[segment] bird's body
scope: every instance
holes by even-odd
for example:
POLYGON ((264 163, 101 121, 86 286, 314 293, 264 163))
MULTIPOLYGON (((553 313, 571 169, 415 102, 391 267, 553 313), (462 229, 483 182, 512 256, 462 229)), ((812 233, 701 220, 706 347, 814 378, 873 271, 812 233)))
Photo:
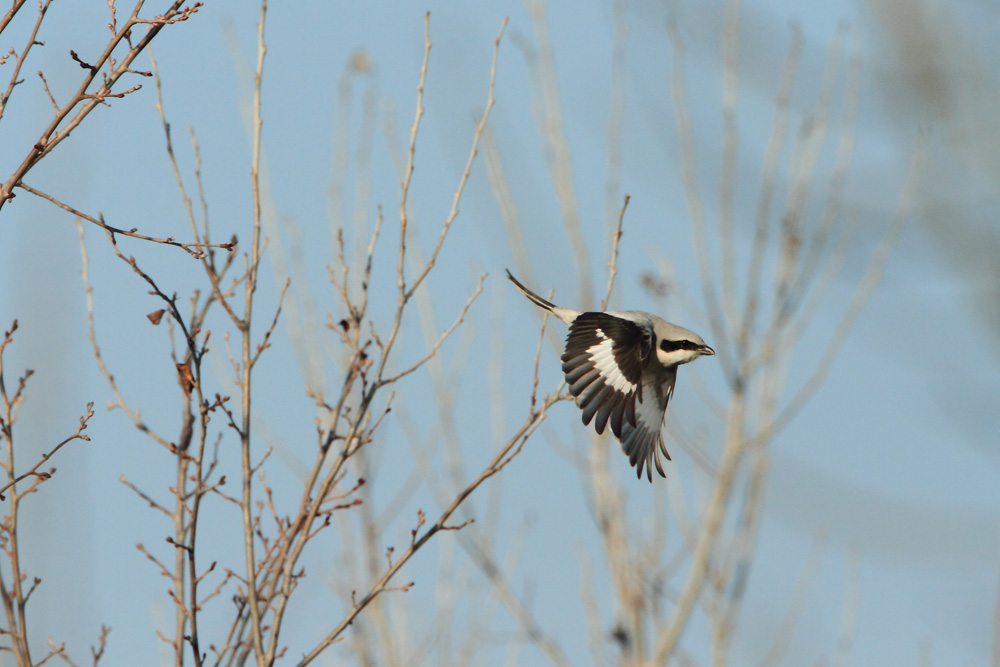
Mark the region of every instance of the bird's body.
POLYGON ((583 412, 583 423, 588 426, 594 420, 596 432, 601 435, 609 423, 640 479, 645 465, 648 480, 652 480, 651 465, 665 478, 659 455, 660 451, 670 460, 662 438, 661 428, 666 408, 674 388, 678 366, 714 352, 697 334, 643 311, 587 312, 558 307, 530 291, 508 272, 509 280, 534 304, 550 312, 570 327, 562 362, 562 367, 570 392, 583 412))

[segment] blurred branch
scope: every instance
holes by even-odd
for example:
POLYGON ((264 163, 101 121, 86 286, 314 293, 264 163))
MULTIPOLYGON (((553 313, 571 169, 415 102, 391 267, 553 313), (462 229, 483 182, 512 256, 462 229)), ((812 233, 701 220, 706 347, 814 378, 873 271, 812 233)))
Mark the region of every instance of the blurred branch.
POLYGON ((921 183, 926 154, 922 143, 918 142, 911 158, 910 167, 889 227, 879 246, 870 260, 867 268, 851 300, 836 326, 831 339, 808 379, 792 396, 788 403, 776 417, 774 423, 763 437, 769 438, 784 428, 804 406, 823 383, 835 359, 868 298, 880 280, 886 263, 909 215, 918 188, 921 183))
POLYGON ((626 106, 626 47, 628 43, 628 28, 627 15, 628 3, 624 0, 614 0, 613 8, 615 27, 611 58, 611 88, 609 98, 607 141, 608 159, 608 169, 605 187, 605 217, 609 226, 614 218, 616 201, 619 195, 623 162, 622 153, 622 132, 624 125, 626 106))
POLYGON ((804 40, 800 26, 794 22, 791 26, 790 44, 774 105, 774 115, 761 166, 761 181, 756 208, 752 248, 747 270, 745 304, 742 318, 743 322, 737 342, 741 355, 747 355, 751 335, 755 329, 761 294, 760 283, 763 273, 763 263, 769 240, 771 208, 776 192, 778 168, 788 129, 788 120, 792 91, 802 54, 804 40))
MULTIPOLYGON (((462 534, 457 541, 482 574, 489 582, 495 594, 521 628, 527 637, 550 662, 557 665, 569 665, 568 659, 555 641, 547 635, 528 607, 514 592, 504 567, 497 563, 490 548, 491 541, 483 534, 489 527, 481 527, 475 535, 462 534)), ((540 330, 533 376, 529 414, 535 412, 539 364, 548 317, 544 317, 540 330)), ((432 467, 425 456, 417 456, 418 464, 428 487, 435 492, 441 485, 432 476, 432 467)), ((436 491, 435 496, 442 509, 447 506, 447 496, 436 491)), ((517 455, 524 443, 524 438, 521 444, 502 464, 501 468, 517 455)), ((561 382, 553 396, 558 395, 563 386, 561 382)), ((441 394, 441 389, 436 393, 441 394)))
MULTIPOLYGON (((779 158, 787 129, 788 106, 801 50, 801 38, 796 30, 776 101, 772 133, 766 147, 754 239, 747 271, 747 297, 742 313, 736 308, 735 255, 730 244, 736 149, 735 96, 737 88, 738 6, 732 3, 728 11, 723 44, 723 115, 726 135, 722 171, 722 212, 719 249, 714 253, 707 241, 702 206, 694 179, 693 132, 684 89, 683 47, 676 25, 668 25, 675 56, 675 74, 672 87, 681 146, 684 185, 691 211, 693 235, 706 308, 720 347, 729 384, 725 444, 708 499, 698 517, 699 532, 683 584, 667 624, 658 633, 652 664, 662 664, 675 655, 696 606, 703 601, 704 586, 709 581, 720 598, 712 609, 714 664, 726 664, 750 570, 758 532, 771 440, 821 385, 860 309, 876 283, 908 212, 922 151, 917 151, 895 214, 826 350, 817 358, 804 386, 793 393, 783 409, 779 409, 794 349, 814 311, 802 308, 805 295, 813 297, 808 306, 816 305, 842 266, 846 245, 830 249, 841 216, 843 185, 853 146, 859 60, 853 55, 845 78, 841 74, 843 35, 836 35, 829 49, 823 81, 812 114, 803 123, 790 158, 788 195, 780 219, 777 238, 771 243, 769 215, 776 187, 779 158), (825 146, 835 95, 840 79, 845 79, 839 144, 823 210, 815 223, 808 217, 807 201, 819 186, 818 168, 825 146), (757 312, 769 305, 769 319, 762 332, 756 328, 757 312), (735 518, 733 530, 723 531, 727 515, 735 518), (734 502, 734 491, 745 484, 747 492, 734 502), (772 284, 762 288, 762 275, 772 275, 772 284), (754 453, 749 469, 742 463, 748 452, 754 453), (717 280, 713 267, 716 260, 723 265, 717 280)), ((787 638, 787 622, 766 662, 777 660, 787 638)))
POLYGON ((630 196, 626 193, 621 209, 619 210, 617 227, 612 237, 612 247, 611 258, 609 263, 608 280, 605 295, 601 303, 601 312, 606 311, 617 272, 617 263, 619 244, 623 234, 622 229, 624 215, 630 200, 630 196))
POLYGON ((567 237, 577 269, 580 285, 579 303, 582 309, 587 310, 593 301, 593 294, 589 255, 581 228, 574 190, 571 149, 564 130, 555 61, 547 21, 545 0, 526 0, 524 4, 532 23, 538 51, 534 53, 524 50, 535 87, 533 97, 539 134, 544 141, 545 155, 550 177, 562 215, 567 237))
POLYGON ((833 664, 838 667, 846 666, 849 662, 850 655, 857 629, 861 590, 860 576, 860 557, 855 549, 851 549, 848 554, 847 561, 848 572, 845 583, 845 594, 835 656, 833 664))
POLYGON ((740 0, 728 0, 726 7, 721 43, 722 55, 722 90, 723 146, 721 161, 719 205, 720 290, 723 307, 731 324, 737 321, 736 288, 735 277, 736 259, 735 248, 736 238, 733 227, 733 220, 735 216, 735 197, 737 178, 739 135, 736 117, 738 81, 740 0))
POLYGON ((493 587, 494 594, 498 596, 530 640, 551 664, 568 667, 571 663, 559 646, 544 630, 525 603, 517 597, 504 573, 504 569, 493 561, 482 545, 470 538, 469 540, 460 540, 470 556, 493 587))
POLYGON ((825 543, 824 535, 820 534, 815 538, 811 549, 794 588, 791 600, 785 614, 782 618, 775 636, 761 664, 768 665, 780 664, 783 658, 794 633, 795 627, 802 614, 807 595, 822 556, 823 547, 825 543))
POLYGON ((711 495, 702 514, 700 522, 701 530, 686 578, 666 629, 657 639, 654 660, 655 664, 664 664, 673 653, 686 627, 702 589, 708 570, 739 464, 746 442, 741 431, 747 400, 741 395, 737 394, 732 397, 727 422, 726 446, 721 459, 711 495))
POLYGON ((685 75, 685 48, 675 21, 669 21, 668 32, 673 49, 674 65, 670 88, 678 130, 682 179, 688 206, 701 288, 719 359, 728 374, 733 374, 733 360, 729 342, 731 335, 721 306, 706 234, 706 224, 703 205, 696 181, 697 166, 695 158, 694 137, 686 94, 685 75))

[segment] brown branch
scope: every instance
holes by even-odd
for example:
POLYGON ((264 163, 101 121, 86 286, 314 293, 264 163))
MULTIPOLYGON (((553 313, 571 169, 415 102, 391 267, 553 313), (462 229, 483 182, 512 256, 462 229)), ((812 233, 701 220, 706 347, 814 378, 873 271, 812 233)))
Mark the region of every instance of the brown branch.
POLYGON ((37 73, 42 81, 44 89, 50 101, 54 108, 56 113, 60 112, 59 111, 59 106, 51 92, 48 85, 47 81, 44 76, 40 69, 37 73))
POLYGON ((160 15, 151 20, 143 19, 136 19, 135 23, 140 24, 146 24, 158 26, 170 25, 188 20, 192 14, 196 13, 199 8, 203 6, 203 2, 195 2, 193 6, 186 7, 178 14, 172 16, 166 15, 160 15))
POLYGON ((106 106, 110 106, 106 101, 107 98, 116 98, 120 99, 141 89, 142 85, 136 85, 126 90, 118 93, 88 94, 83 95, 83 99, 93 99, 106 106))
POLYGON ((106 648, 107 638, 113 628, 109 626, 102 625, 97 648, 91 647, 94 667, 98 667, 97 666, 104 654, 106 648))
POLYGON ((40 667, 50 659, 56 655, 63 656, 65 651, 65 644, 63 643, 56 647, 54 643, 51 639, 49 641, 50 651, 44 658, 36 663, 33 663, 33 667, 40 667))
POLYGON ((219 244, 193 243, 179 243, 173 237, 161 238, 151 237, 137 233, 137 228, 125 229, 115 227, 107 224, 104 220, 103 215, 99 213, 97 218, 88 215, 60 201, 54 197, 29 186, 23 182, 16 185, 20 188, 49 201, 66 211, 103 229, 111 235, 113 240, 115 234, 161 244, 174 246, 184 250, 193 257, 197 259, 204 257, 206 253, 193 249, 200 248, 220 248, 231 252, 235 246, 235 242, 219 244))
POLYGON ((21 8, 27 0, 14 0, 11 7, 0 21, 0 34, 4 31, 10 22, 21 8))
POLYGON ((43 480, 50 478, 55 469, 48 472, 37 473, 37 470, 53 456, 58 450, 71 441, 76 440, 90 441, 90 437, 82 433, 87 427, 87 423, 94 414, 93 409, 93 402, 89 402, 87 406, 85 414, 80 417, 80 423, 73 435, 70 436, 59 443, 48 453, 44 453, 39 461, 28 471, 18 476, 10 482, 0 488, 0 501, 6 500, 3 492, 15 485, 18 482, 30 476, 43 480))
POLYGON ((497 453, 492 460, 471 483, 458 493, 437 519, 423 535, 411 541, 410 545, 386 571, 383 575, 361 600, 355 602, 350 611, 332 631, 298 663, 298 667, 304 667, 314 660, 324 650, 340 638, 343 632, 365 608, 379 595, 393 589, 388 585, 394 577, 416 552, 440 531, 457 529, 466 525, 448 526, 447 522, 464 501, 484 482, 502 469, 517 455, 527 438, 544 418, 548 409, 557 402, 564 399, 564 395, 556 393, 545 398, 539 411, 530 413, 525 422, 497 453))
POLYGON ((262 352, 270 346, 269 340, 278 322, 284 300, 290 285, 290 280, 287 277, 279 299, 279 303, 274 315, 273 319, 265 334, 262 342, 257 345, 256 352, 250 361, 250 367, 255 366, 262 352))
POLYGON ((119 481, 134 492, 152 508, 164 513, 167 517, 173 517, 172 513, 137 487, 134 483, 128 481, 124 475, 120 475, 119 481))
MULTIPOLYGON (((92 65, 77 59, 88 71, 75 95, 58 111, 19 165, 0 187, 0 209, 14 196, 14 189, 34 166, 72 133, 103 99, 112 95, 112 88, 124 75, 133 71, 129 68, 135 59, 167 24, 184 20, 197 11, 200 3, 182 9, 184 0, 173 0, 165 13, 151 21, 137 18, 144 2, 138 2, 129 18, 117 33, 112 36, 105 48, 92 65), (147 22, 150 27, 134 46, 129 40, 134 27, 147 22), (130 47, 125 57, 118 61, 112 59, 112 54, 123 41, 128 42, 130 47), (110 71, 104 74, 102 83, 95 92, 87 93, 99 72, 108 63, 110 71)), ((16 5, 5 17, 6 22, 19 5, 16 5)))
MULTIPOLYGON (((505 18, 502 23, 499 33, 496 37, 490 76, 489 91, 486 107, 476 128, 466 165, 453 197, 452 207, 439 234, 437 241, 425 266, 413 282, 407 293, 407 299, 411 297, 435 264, 448 232, 459 212, 458 207, 478 151, 479 142, 484 130, 491 111, 495 103, 495 87, 496 73, 499 54, 499 47, 509 19, 505 18)), ((412 173, 412 164, 410 169, 412 173)))
MULTIPOLYGON (((188 195, 181 176, 172 141, 171 126, 167 119, 162 94, 162 84, 157 64, 151 48, 150 58, 157 96, 156 106, 164 129, 165 146, 179 192, 184 203, 188 218, 197 247, 208 247, 208 252, 200 255, 205 271, 212 285, 214 296, 222 305, 233 322, 238 324, 240 320, 226 297, 232 295, 231 291, 227 294, 223 294, 220 285, 223 276, 231 266, 235 258, 235 253, 229 252, 221 271, 216 268, 212 249, 213 245, 209 243, 208 210, 201 177, 201 158, 198 143, 191 128, 192 142, 196 162, 195 173, 203 215, 204 232, 200 235, 194 213, 192 201, 188 195)), ((230 250, 236 245, 236 236, 234 235, 228 245, 230 250)))
POLYGON ((267 0, 261 0, 258 25, 257 62, 253 88, 253 147, 251 169, 251 180, 253 200, 253 235, 244 288, 244 317, 236 323, 241 334, 242 359, 241 363, 242 423, 240 432, 241 472, 241 490, 240 505, 242 517, 250 631, 258 665, 272 664, 277 647, 277 631, 272 629, 272 646, 265 652, 260 601, 258 589, 254 539, 254 522, 251 515, 252 490, 251 445, 251 326, 252 310, 261 250, 261 204, 260 183, 262 115, 261 90, 266 51, 264 38, 267 12, 267 0))
POLYGON ((410 367, 394 376, 381 381, 382 385, 390 384, 395 382, 417 370, 435 356, 442 345, 464 320, 470 308, 476 299, 483 290, 483 283, 487 274, 482 274, 479 279, 476 288, 471 296, 467 300, 456 319, 442 334, 425 356, 410 367))
MULTIPOLYGON (((11 54, 16 56, 16 64, 13 71, 7 88, 0 97, 0 117, 1 119, 14 88, 21 83, 23 83, 23 79, 18 79, 21 68, 29 53, 32 47, 36 45, 42 45, 42 42, 37 41, 37 35, 48 8, 52 0, 45 0, 44 4, 40 3, 38 16, 31 34, 24 49, 18 54, 11 48, 11 54)), ((13 7, 12 12, 17 11, 13 7)))
POLYGON ((149 560, 159 567, 161 571, 160 574, 169 579, 173 578, 168 568, 147 550, 143 543, 137 543, 136 548, 149 560))
POLYGON ((132 410, 125 400, 119 389, 115 380, 105 364, 96 336, 93 297, 93 289, 89 282, 89 258, 86 251, 83 228, 82 224, 77 220, 78 234, 82 260, 81 277, 85 287, 87 316, 88 320, 88 335, 91 343, 94 356, 100 371, 108 383, 117 401, 115 404, 109 404, 110 409, 119 408, 126 412, 138 429, 149 436, 159 444, 170 450, 170 443, 165 439, 149 429, 141 417, 140 412, 132 410))
MULTIPOLYGON (((497 61, 500 38, 506 25, 505 21, 495 42, 491 71, 488 103, 476 131, 466 168, 455 194, 451 211, 443 226, 435 249, 430 259, 408 290, 406 284, 404 270, 406 252, 407 204, 417 132, 423 112, 423 90, 431 45, 429 37, 429 13, 425 19, 425 51, 417 97, 417 108, 410 139, 410 155, 402 186, 400 213, 401 224, 397 268, 398 299, 391 330, 384 343, 372 334, 381 352, 379 363, 370 382, 367 373, 352 365, 347 374, 336 414, 338 415, 356 379, 360 377, 363 388, 360 404, 353 413, 350 427, 342 437, 336 434, 336 420, 330 430, 305 488, 299 516, 286 544, 282 545, 280 587, 276 580, 273 584, 277 589, 269 649, 265 662, 270 663, 276 654, 279 632, 291 591, 294 568, 305 546, 313 524, 320 511, 320 503, 311 501, 314 485, 320 483, 314 497, 324 498, 343 475, 343 467, 350 456, 357 451, 372 402, 382 383, 383 376, 392 348, 400 329, 404 310, 415 290, 433 267, 435 259, 458 212, 458 205, 476 153, 476 147, 493 104, 497 61), (320 482, 320 470, 334 438, 343 437, 343 445, 336 461, 320 482)), ((363 350, 358 344, 361 328, 356 325, 353 329, 352 350, 355 360, 361 361, 363 350)), ((335 638, 324 642, 323 647, 328 646, 335 638)))

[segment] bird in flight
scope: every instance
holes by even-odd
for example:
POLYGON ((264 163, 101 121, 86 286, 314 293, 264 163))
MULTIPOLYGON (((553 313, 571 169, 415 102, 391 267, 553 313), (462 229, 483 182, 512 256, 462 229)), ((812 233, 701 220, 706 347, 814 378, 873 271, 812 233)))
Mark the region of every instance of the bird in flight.
POLYGON ((702 356, 716 354, 699 335, 643 311, 601 312, 585 312, 558 307, 526 288, 507 270, 507 276, 522 294, 537 306, 551 313, 569 326, 565 350, 561 358, 563 374, 578 407, 583 411, 582 419, 585 426, 594 421, 596 432, 601 435, 609 423, 640 480, 645 465, 647 479, 651 482, 653 464, 661 477, 665 477, 659 454, 670 460, 661 431, 667 405, 674 388, 678 367, 702 356))

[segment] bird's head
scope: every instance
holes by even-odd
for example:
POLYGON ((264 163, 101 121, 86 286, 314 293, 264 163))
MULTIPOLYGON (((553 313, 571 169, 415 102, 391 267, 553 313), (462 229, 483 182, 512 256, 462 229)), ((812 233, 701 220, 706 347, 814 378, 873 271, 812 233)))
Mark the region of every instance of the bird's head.
POLYGON ((688 363, 701 356, 708 356, 716 354, 698 334, 681 327, 664 322, 660 322, 653 328, 656 336, 656 351, 658 362, 665 366, 674 366, 688 363))

